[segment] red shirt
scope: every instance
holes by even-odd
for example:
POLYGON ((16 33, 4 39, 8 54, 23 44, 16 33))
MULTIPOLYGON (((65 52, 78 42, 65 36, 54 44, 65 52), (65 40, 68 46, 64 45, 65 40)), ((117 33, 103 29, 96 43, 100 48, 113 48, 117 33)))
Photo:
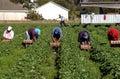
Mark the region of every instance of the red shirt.
POLYGON ((113 40, 114 40, 114 41, 119 39, 119 31, 115 28, 110 28, 108 31, 108 38, 110 41, 113 40))

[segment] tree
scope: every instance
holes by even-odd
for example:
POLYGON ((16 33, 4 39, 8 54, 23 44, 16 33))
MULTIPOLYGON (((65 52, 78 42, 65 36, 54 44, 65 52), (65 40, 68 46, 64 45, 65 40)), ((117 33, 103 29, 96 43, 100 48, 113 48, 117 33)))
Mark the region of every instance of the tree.
POLYGON ((28 10, 32 10, 30 9, 34 8, 35 4, 34 3, 30 3, 27 1, 25 1, 23 5, 24 8, 25 6, 28 10))
POLYGON ((80 0, 74 0, 74 4, 78 5, 80 2, 80 0))
POLYGON ((50 1, 51 0, 37 0, 38 5, 40 6, 50 1))
POLYGON ((22 4, 27 1, 28 2, 30 2, 30 0, 10 0, 11 2, 16 3, 21 3, 22 4))
POLYGON ((21 1, 19 0, 9 0, 14 3, 19 3, 21 1))
POLYGON ((31 11, 33 10, 29 11, 29 13, 27 15, 26 19, 35 20, 43 20, 43 19, 42 15, 40 15, 35 11, 31 11))

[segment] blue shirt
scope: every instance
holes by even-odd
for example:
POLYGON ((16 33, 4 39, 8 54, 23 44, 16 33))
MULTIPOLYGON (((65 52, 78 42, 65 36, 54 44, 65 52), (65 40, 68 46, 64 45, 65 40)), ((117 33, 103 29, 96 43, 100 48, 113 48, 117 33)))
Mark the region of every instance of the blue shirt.
POLYGON ((61 28, 57 27, 55 27, 52 32, 52 36, 55 37, 53 36, 58 36, 62 37, 63 35, 62 36, 62 32, 61 28), (55 34, 55 30, 57 29, 59 33, 57 34, 55 34))

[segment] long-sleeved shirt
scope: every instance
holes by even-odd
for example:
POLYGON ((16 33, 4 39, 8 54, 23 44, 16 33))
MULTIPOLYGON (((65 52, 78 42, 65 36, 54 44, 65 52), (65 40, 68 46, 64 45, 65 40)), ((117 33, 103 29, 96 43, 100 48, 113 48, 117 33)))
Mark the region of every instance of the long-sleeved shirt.
POLYGON ((55 27, 52 32, 52 37, 54 37, 58 39, 63 36, 61 28, 57 27, 55 27), (57 29, 59 33, 57 34, 55 34, 55 30, 57 29))
POLYGON ((108 31, 108 40, 111 40, 109 41, 113 40, 114 40, 114 41, 119 39, 119 31, 115 28, 110 28, 108 31))
POLYGON ((52 36, 54 36, 56 34, 54 33, 57 28, 59 31, 60 36, 62 37, 63 35, 62 36, 62 32, 61 28, 57 27, 55 27, 52 32, 52 36))
POLYGON ((66 19, 62 16, 59 16, 60 20, 60 21, 64 21, 66 19))
POLYGON ((9 39, 13 39, 14 35, 14 31, 12 29, 10 32, 6 30, 5 29, 3 36, 5 38, 9 39))
POLYGON ((82 43, 83 42, 87 42, 87 44, 90 40, 90 37, 87 31, 81 31, 78 36, 78 42, 82 43), (84 33, 87 33, 88 37, 89 38, 84 38, 84 33))
POLYGON ((35 35, 36 37, 35 29, 34 28, 30 28, 28 31, 29 36, 30 34, 30 39, 34 39, 35 35))

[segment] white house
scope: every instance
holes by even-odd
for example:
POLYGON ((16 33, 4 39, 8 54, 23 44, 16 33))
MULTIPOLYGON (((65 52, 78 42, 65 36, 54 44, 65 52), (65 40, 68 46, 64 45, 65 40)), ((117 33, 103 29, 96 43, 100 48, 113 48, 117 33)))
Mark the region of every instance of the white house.
POLYGON ((60 19, 56 19, 60 16, 58 16, 59 14, 63 16, 66 20, 68 20, 68 16, 69 10, 63 7, 58 4, 54 3, 56 2, 51 1, 37 8, 36 9, 36 10, 39 14, 43 16, 44 19, 49 20, 56 20, 54 19, 58 20, 60 19))
POLYGON ((28 10, 24 8, 23 8, 21 4, 15 4, 13 3, 8 0, 0 0, 0 20, 26 20, 25 17, 27 16, 27 12, 28 10))

